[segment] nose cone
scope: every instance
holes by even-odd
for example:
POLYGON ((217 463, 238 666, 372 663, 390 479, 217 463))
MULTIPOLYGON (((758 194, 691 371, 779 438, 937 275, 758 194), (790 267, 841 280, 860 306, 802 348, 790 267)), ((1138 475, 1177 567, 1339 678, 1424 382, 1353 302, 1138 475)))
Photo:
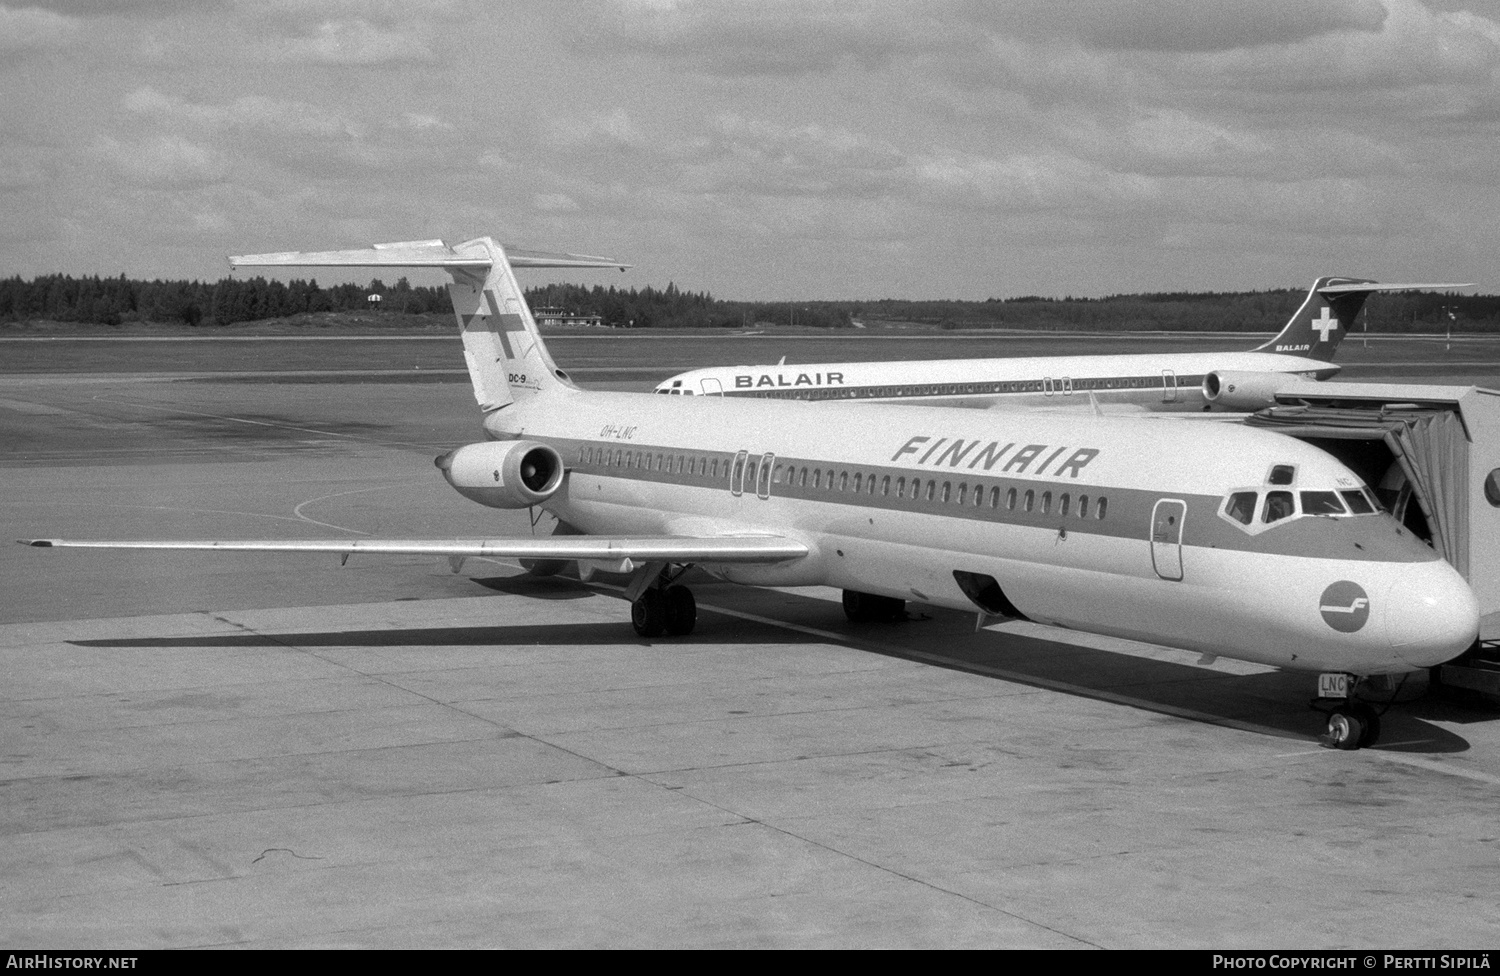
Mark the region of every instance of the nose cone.
POLYGON ((453 462, 454 456, 457 452, 457 448, 438 456, 434 460, 434 464, 438 468, 447 476, 451 470, 453 462))
POLYGON ((1404 662, 1414 667, 1432 667, 1450 660, 1465 651, 1478 637, 1480 616, 1477 600, 1467 582, 1447 562, 1435 561, 1405 574, 1388 588, 1386 596, 1386 630, 1393 650, 1404 662))

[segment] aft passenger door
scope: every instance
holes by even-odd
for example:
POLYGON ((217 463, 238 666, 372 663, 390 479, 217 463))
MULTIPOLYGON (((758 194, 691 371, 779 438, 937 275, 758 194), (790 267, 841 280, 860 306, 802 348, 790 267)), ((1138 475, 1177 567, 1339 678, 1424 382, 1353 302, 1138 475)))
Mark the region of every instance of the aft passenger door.
POLYGON ((1153 509, 1150 538, 1153 567, 1160 578, 1175 581, 1183 580, 1183 569, 1181 548, 1183 525, 1186 507, 1185 502, 1174 499, 1160 499, 1153 509))

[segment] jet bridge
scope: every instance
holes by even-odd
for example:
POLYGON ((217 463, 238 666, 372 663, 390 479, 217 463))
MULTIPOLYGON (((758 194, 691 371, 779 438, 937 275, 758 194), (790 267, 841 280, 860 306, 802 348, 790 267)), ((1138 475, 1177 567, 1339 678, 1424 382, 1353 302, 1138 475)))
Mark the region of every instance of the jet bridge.
POLYGON ((1454 386, 1302 381, 1284 387, 1274 396, 1277 404, 1249 416, 1246 423, 1307 440, 1332 453, 1367 481, 1391 512, 1419 537, 1424 538, 1467 578, 1479 602, 1482 618, 1481 639, 1475 648, 1433 675, 1442 683, 1500 697, 1500 392, 1473 386, 1454 386))

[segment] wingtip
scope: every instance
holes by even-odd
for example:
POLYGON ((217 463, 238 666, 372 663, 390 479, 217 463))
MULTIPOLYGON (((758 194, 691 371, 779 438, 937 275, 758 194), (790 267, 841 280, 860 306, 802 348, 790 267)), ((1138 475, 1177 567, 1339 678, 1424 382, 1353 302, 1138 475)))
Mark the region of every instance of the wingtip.
POLYGON ((16 541, 23 545, 35 547, 53 547, 53 540, 45 539, 35 539, 31 540, 21 539, 16 541))

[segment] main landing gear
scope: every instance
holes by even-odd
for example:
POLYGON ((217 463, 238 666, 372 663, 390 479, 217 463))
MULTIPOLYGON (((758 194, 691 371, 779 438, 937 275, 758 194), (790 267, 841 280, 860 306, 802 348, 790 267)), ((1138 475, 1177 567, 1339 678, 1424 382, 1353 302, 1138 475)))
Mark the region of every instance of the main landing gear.
POLYGON ((1323 712, 1327 718, 1327 728, 1320 740, 1327 747, 1342 750, 1351 750, 1375 745, 1380 736, 1380 715, 1370 704, 1353 698, 1352 693, 1358 681, 1358 676, 1336 673, 1327 673, 1319 675, 1319 697, 1313 700, 1311 707, 1323 712))
POLYGON ((631 603, 632 624, 638 635, 645 638, 655 638, 667 634, 674 636, 684 636, 691 633, 696 623, 696 603, 691 591, 685 586, 672 585, 662 588, 652 587, 631 603))
POLYGON ((686 636, 692 632, 696 623, 696 603, 690 589, 674 582, 691 567, 684 565, 675 570, 669 565, 654 563, 640 569, 626 590, 626 596, 631 602, 632 625, 639 636, 650 639, 667 634, 673 636, 686 636))
POLYGON ((844 590, 842 596, 842 605, 848 621, 856 623, 873 622, 895 622, 907 619, 904 600, 848 590, 844 590))

